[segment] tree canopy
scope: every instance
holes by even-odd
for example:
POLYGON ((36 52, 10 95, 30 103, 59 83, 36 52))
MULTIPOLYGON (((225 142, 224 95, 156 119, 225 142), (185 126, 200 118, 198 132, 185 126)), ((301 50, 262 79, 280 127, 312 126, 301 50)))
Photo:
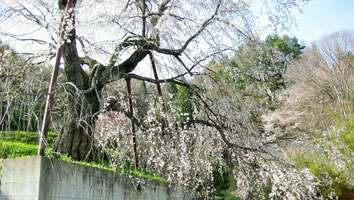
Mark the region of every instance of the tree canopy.
POLYGON ((62 130, 52 150, 79 160, 92 159, 96 156, 103 155, 110 158, 112 165, 122 167, 134 157, 140 157, 140 168, 163 176, 172 181, 205 195, 212 193, 214 189, 209 187, 214 178, 213 172, 225 170, 230 164, 241 196, 251 198, 264 193, 264 187, 272 187, 270 195, 281 198, 306 199, 316 197, 317 192, 313 175, 306 170, 298 170, 281 156, 277 142, 286 140, 278 135, 264 132, 259 123, 263 110, 257 100, 258 96, 246 95, 240 92, 240 84, 224 84, 225 90, 232 91, 230 95, 211 95, 218 89, 216 83, 221 84, 228 78, 238 81, 243 77, 246 81, 245 85, 249 87, 251 77, 271 90, 280 89, 287 62, 301 54, 302 46, 297 43, 296 38, 269 36, 264 43, 254 39, 257 28, 257 8, 264 9, 274 27, 287 25, 291 20, 291 9, 301 6, 308 1, 266 0, 252 1, 216 0, 181 1, 167 0, 73 1, 68 10, 64 9, 66 1, 60 0, 56 2, 44 0, 37 1, 4 1, 0 2, 1 37, 16 45, 20 42, 33 45, 26 52, 28 56, 32 56, 34 62, 49 61, 54 55, 54 50, 63 44, 63 65, 66 82, 63 87, 67 98, 62 130), (134 112, 138 107, 138 94, 131 91, 123 92, 126 88, 130 88, 130 79, 143 81, 155 86, 152 88, 144 87, 145 108, 144 113, 134 112), (217 80, 213 71, 208 65, 213 58, 219 63, 227 65, 226 75, 217 80), (63 20, 68 22, 63 43, 57 43, 63 20), (235 55, 236 60, 226 64, 221 62, 222 58, 235 55), (106 122, 100 133, 94 128, 99 120, 106 122), (170 93, 164 87, 167 82, 171 88, 174 84, 178 92, 170 93), (25 27, 19 31, 11 28, 15 24, 25 27))

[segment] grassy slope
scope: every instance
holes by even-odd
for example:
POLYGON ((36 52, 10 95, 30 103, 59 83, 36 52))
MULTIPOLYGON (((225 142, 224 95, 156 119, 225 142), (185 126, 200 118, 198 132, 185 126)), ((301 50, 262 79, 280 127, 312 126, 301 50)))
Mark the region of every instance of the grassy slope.
MULTIPOLYGON (((0 134, 0 159, 13 158, 29 156, 33 156, 37 155, 39 141, 39 137, 37 132, 10 131, 1 131, 0 134)), ((47 139, 49 144, 53 144, 57 135, 56 133, 52 133, 50 132, 47 139)))

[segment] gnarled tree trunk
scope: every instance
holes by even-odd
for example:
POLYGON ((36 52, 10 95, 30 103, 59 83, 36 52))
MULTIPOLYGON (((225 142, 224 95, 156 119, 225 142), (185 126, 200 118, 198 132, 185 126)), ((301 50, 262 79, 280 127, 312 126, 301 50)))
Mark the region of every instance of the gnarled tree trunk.
POLYGON ((93 156, 94 151, 93 144, 93 133, 96 119, 95 114, 99 111, 99 106, 98 99, 93 97, 93 94, 91 99, 85 95, 80 97, 76 95, 77 96, 69 96, 69 108, 68 112, 66 116, 66 120, 63 127, 59 137, 57 139, 53 148, 53 151, 57 152, 71 156, 74 160, 90 160, 93 156))
MULTIPOLYGON (((96 118, 94 114, 99 111, 99 102, 97 94, 100 94, 102 87, 85 93, 81 91, 88 90, 91 86, 90 79, 86 72, 82 69, 76 46, 76 32, 74 28, 70 33, 67 39, 63 45, 63 56, 66 79, 70 84, 65 85, 68 92, 69 90, 68 108, 66 118, 62 130, 53 147, 53 151, 68 155, 77 160, 88 160, 92 158, 93 152, 93 142, 92 137, 96 118)), ((59 1, 59 7, 63 10, 67 1, 59 1)), ((70 17, 74 25, 74 13, 72 12, 70 17)))
MULTIPOLYGON (((92 157, 93 149, 93 132, 97 114, 100 107, 99 100, 102 89, 105 85, 111 82, 124 77, 135 69, 138 63, 142 61, 148 54, 152 50, 158 48, 158 42, 154 40, 149 41, 145 38, 133 42, 125 41, 118 45, 110 60, 109 64, 105 66, 92 59, 86 57, 81 59, 78 55, 76 44, 76 34, 75 27, 74 27, 66 39, 63 48, 63 54, 65 74, 68 82, 67 89, 70 93, 68 104, 69 104, 65 122, 60 135, 54 145, 53 150, 62 154, 66 154, 77 160, 86 160, 92 157), (117 65, 117 55, 122 47, 128 48, 132 46, 138 46, 127 59, 117 65), (93 65, 91 71, 88 75, 82 68, 82 63, 89 64, 93 62, 97 64, 93 65)), ((183 47, 181 50, 161 50, 162 52, 176 56, 179 56, 184 49, 183 47)), ((59 8, 63 10, 67 1, 59 0, 59 8)), ((69 17, 75 25, 75 17, 72 10, 69 17)), ((162 7, 162 13, 166 7, 162 7)))

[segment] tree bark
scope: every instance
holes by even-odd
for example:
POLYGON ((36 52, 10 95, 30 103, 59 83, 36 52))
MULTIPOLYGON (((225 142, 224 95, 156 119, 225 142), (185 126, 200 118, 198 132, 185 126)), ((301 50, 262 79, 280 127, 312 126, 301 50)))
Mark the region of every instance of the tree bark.
POLYGON ((76 160, 91 160, 94 155, 93 136, 96 118, 95 112, 96 114, 99 109, 99 103, 97 98, 93 94, 81 96, 71 94, 69 98, 68 105, 68 109, 65 122, 61 132, 54 145, 53 150, 55 152, 69 156, 76 160))

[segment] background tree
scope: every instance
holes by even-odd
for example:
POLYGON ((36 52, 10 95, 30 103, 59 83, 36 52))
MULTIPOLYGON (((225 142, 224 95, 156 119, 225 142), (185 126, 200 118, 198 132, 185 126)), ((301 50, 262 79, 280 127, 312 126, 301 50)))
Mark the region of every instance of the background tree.
POLYGON ((297 145, 289 145, 290 156, 296 157, 296 161, 299 168, 304 169, 308 169, 315 174, 317 179, 321 181, 319 185, 320 193, 326 198, 331 198, 335 196, 341 199, 351 199, 353 195, 353 168, 351 164, 353 159, 353 87, 354 83, 353 72, 353 55, 354 35, 353 31, 340 31, 325 36, 308 46, 298 60, 290 65, 288 75, 290 79, 290 85, 286 92, 288 96, 284 97, 284 106, 274 112, 270 117, 273 121, 273 125, 281 130, 289 137, 300 137, 305 139, 297 145))
POLYGON ((33 131, 37 131, 40 124, 40 119, 43 114, 43 104, 46 93, 46 89, 50 75, 50 69, 44 67, 40 65, 33 64, 30 59, 24 57, 17 53, 7 45, 2 44, 0 48, 1 58, 0 78, 1 82, 0 84, 1 110, 1 130, 14 130, 33 131))
POLYGON ((324 130, 334 123, 331 114, 332 111, 346 122, 352 118, 353 88, 353 31, 341 31, 325 36, 312 44, 305 51, 304 55, 296 62, 291 66, 289 76, 294 83, 291 88, 295 92, 291 92, 292 99, 299 99, 298 105, 293 109, 299 109, 305 112, 299 118, 303 123, 302 129, 307 130, 313 133, 317 129, 324 130))
MULTIPOLYGON (((245 41, 245 43, 238 48, 238 51, 232 59, 227 59, 222 63, 218 65, 212 65, 209 69, 215 72, 214 78, 216 83, 226 82, 237 85, 239 93, 243 93, 244 96, 248 95, 252 96, 265 105, 273 103, 276 99, 276 94, 286 87, 287 83, 286 74, 289 64, 301 54, 304 47, 298 43, 296 37, 291 38, 286 35, 281 37, 275 34, 274 35, 270 35, 263 41, 245 41)), ((224 85, 221 89, 225 92, 229 87, 224 85)))
MULTIPOLYGON (((268 196, 271 192, 266 188, 278 180, 270 175, 267 183, 259 183, 258 180, 265 179, 256 175, 258 170, 262 170, 268 171, 266 165, 260 163, 278 160, 278 152, 273 149, 278 148, 287 143, 282 134, 266 131, 264 126, 263 115, 269 112, 272 104, 279 105, 273 93, 281 93, 286 87, 286 69, 290 65, 294 58, 263 41, 246 41, 245 44, 240 46, 239 50, 233 58, 227 58, 221 63, 212 62, 208 68, 203 71, 203 75, 191 81, 207 89, 206 96, 209 101, 208 105, 215 111, 223 115, 228 127, 225 130, 225 136, 233 145, 246 146, 258 153, 254 154, 255 160, 248 160, 249 153, 245 155, 241 159, 250 165, 244 166, 239 160, 233 158, 232 154, 240 156, 244 155, 239 152, 234 152, 235 149, 225 148, 223 151, 224 157, 228 162, 227 166, 238 176, 236 183, 238 189, 244 192, 248 190, 247 198, 254 198, 268 196), (242 178, 241 172, 247 168, 252 172, 253 176, 249 176, 242 178), (246 179, 254 181, 252 188, 242 183, 247 183, 246 179), (281 82, 283 85, 276 88, 273 87, 276 81, 281 82), (280 78, 273 70, 282 71, 280 78), (273 157, 275 160, 270 161, 268 156, 273 157), (261 169, 257 165, 262 165, 261 169), (266 156, 268 159, 263 160, 266 156), (271 93, 268 92, 272 89, 271 93)), ((301 47, 299 44, 297 52, 301 52, 301 47)), ((278 174, 275 176, 284 176, 279 174, 278 174)), ((274 196, 283 196, 277 194, 274 196)))
POLYGON ((305 46, 299 44, 298 40, 296 37, 292 37, 292 38, 287 35, 280 36, 276 34, 272 34, 274 35, 268 35, 264 42, 267 44, 268 44, 275 48, 284 54, 284 55, 289 56, 293 59, 298 58, 302 53, 305 46))

